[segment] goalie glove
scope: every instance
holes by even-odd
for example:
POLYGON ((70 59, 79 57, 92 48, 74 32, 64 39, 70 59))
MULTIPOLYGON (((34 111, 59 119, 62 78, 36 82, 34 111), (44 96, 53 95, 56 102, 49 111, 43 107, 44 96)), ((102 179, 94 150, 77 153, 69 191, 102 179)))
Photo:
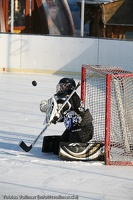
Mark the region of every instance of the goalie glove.
POLYGON ((51 122, 54 124, 56 124, 58 121, 59 119, 56 115, 51 122))
POLYGON ((40 109, 42 113, 43 111, 46 115, 45 119, 43 124, 49 123, 50 122, 56 124, 56 122, 60 120, 61 116, 61 113, 58 113, 58 111, 62 105, 58 104, 57 103, 54 97, 51 98, 47 100, 43 100, 40 104, 40 109))
POLYGON ((64 114, 64 122, 66 129, 70 129, 74 126, 78 125, 81 121, 82 120, 80 116, 78 115, 77 114, 75 111, 68 110, 70 111, 66 111, 64 114))

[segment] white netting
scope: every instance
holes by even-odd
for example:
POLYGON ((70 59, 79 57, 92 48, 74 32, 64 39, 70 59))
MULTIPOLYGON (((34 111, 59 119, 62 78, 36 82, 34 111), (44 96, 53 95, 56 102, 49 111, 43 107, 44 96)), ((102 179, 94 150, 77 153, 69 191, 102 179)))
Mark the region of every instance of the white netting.
POLYGON ((119 163, 128 164, 133 164, 133 73, 121 70, 120 68, 112 67, 98 66, 94 66, 87 65, 83 66, 85 70, 82 71, 82 77, 85 82, 84 94, 85 100, 85 105, 90 111, 93 117, 94 131, 94 135, 93 140, 96 141, 105 142, 105 137, 106 131, 104 130, 109 130, 109 142, 106 142, 110 145, 105 147, 109 149, 109 157, 110 163, 121 164, 119 163), (107 83, 107 78, 108 74, 111 77, 107 83), (107 120, 109 120, 108 123, 108 128, 106 125, 107 120), (109 106, 109 114, 107 111, 108 106, 109 106), (105 100, 109 99, 109 101, 105 100), (109 105, 105 104, 108 103, 109 105), (109 94, 108 92, 109 89, 109 94))

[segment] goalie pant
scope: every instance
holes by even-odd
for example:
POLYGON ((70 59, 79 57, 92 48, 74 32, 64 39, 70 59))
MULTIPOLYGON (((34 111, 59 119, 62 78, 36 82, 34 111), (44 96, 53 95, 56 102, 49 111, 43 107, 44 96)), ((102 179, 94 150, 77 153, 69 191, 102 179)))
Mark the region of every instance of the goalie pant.
POLYGON ((87 142, 92 139, 93 135, 94 129, 92 122, 92 118, 89 116, 91 116, 89 111, 88 109, 84 112, 84 116, 82 113, 83 117, 82 115, 82 121, 78 124, 74 126, 70 129, 66 129, 60 138, 60 142, 78 142, 82 143, 87 142))

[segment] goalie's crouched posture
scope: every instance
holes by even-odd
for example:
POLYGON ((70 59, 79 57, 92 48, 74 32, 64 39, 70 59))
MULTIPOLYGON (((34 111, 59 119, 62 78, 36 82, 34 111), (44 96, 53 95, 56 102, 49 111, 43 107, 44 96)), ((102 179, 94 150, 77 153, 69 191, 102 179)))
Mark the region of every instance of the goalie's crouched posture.
MULTIPOLYGON (((92 139, 94 130, 92 120, 93 122, 93 119, 89 109, 85 109, 80 98, 76 92, 75 92, 63 108, 59 116, 55 116, 52 120, 52 123, 56 124, 58 122, 64 122, 66 128, 64 132, 61 136, 45 136, 43 140, 42 152, 52 152, 61 155, 61 149, 64 153, 65 149, 62 149, 63 145, 70 146, 67 144, 71 144, 74 143, 74 144, 78 143, 81 147, 83 143, 84 148, 79 148, 80 150, 79 151, 85 150, 86 146, 85 144, 89 142, 92 139)), ((56 89, 57 93, 54 95, 54 99, 55 99, 57 103, 57 107, 60 108, 68 96, 69 96, 76 86, 74 79, 70 78, 62 78, 59 82, 56 89)), ((41 111, 46 113, 46 118, 48 114, 49 115, 50 111, 49 107, 46 102, 47 101, 42 101, 40 105, 40 109, 41 111)), ((76 147, 77 149, 77 146, 75 147, 75 145, 73 149, 74 152, 76 147)), ((70 150, 69 148, 69 154, 72 149, 70 150)), ((79 157, 84 157, 84 155, 83 155, 79 157)), ((82 154, 81 151, 80 154, 82 154)))

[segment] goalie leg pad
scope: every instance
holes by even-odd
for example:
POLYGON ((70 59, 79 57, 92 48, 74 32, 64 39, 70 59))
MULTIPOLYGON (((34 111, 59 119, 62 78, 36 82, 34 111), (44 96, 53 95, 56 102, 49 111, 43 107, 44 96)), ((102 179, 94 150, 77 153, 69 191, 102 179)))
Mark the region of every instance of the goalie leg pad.
POLYGON ((46 153, 53 152, 54 154, 58 154, 59 152, 59 146, 60 136, 55 136, 57 135, 53 136, 44 136, 43 141, 42 148, 42 152, 46 153))
POLYGON ((65 143, 61 142, 60 144, 59 151, 59 158, 63 160, 73 161, 77 160, 82 161, 100 161, 104 161, 105 153, 105 148, 104 144, 96 143, 65 143))

